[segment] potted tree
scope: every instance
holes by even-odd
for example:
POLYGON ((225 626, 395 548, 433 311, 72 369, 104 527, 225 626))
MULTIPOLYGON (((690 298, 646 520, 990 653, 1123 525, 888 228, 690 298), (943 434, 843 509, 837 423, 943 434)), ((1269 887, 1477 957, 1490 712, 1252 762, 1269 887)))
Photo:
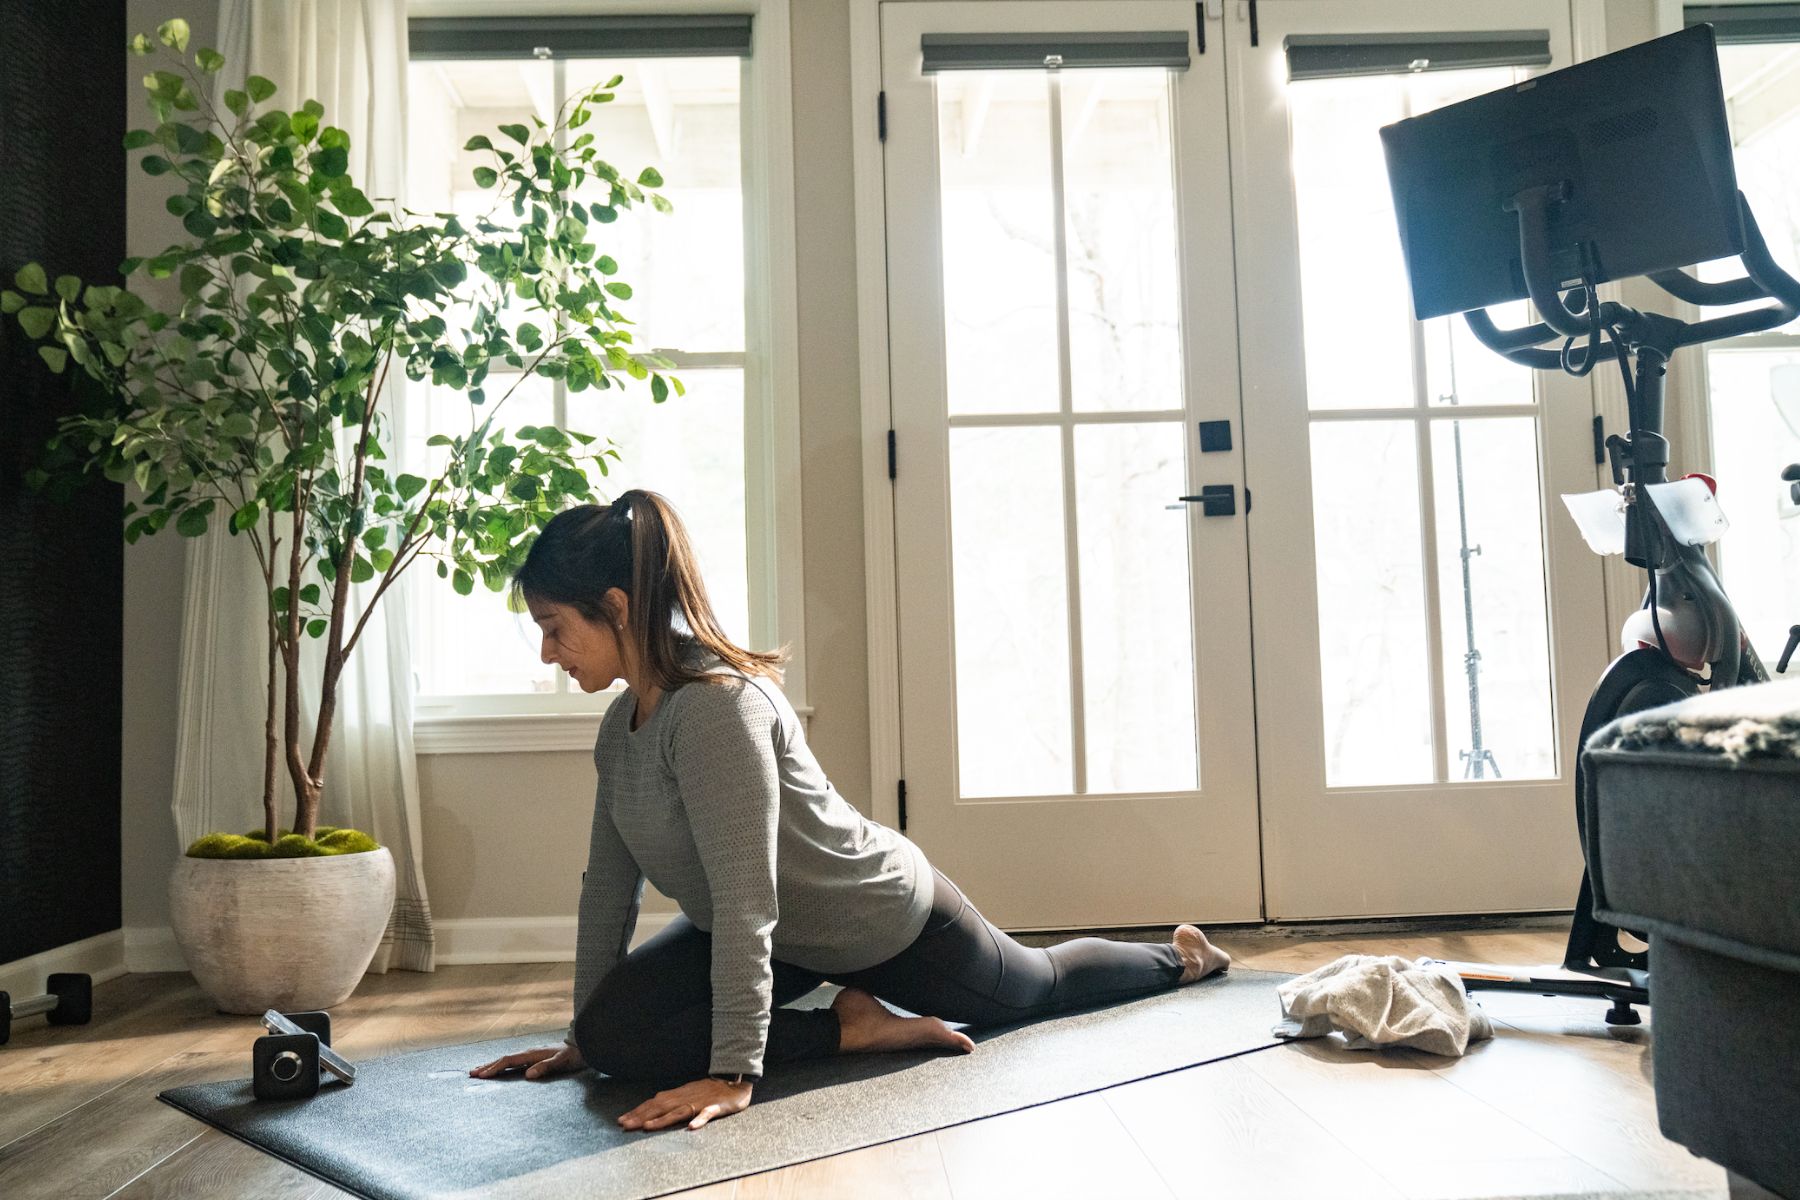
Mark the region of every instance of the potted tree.
POLYGON ((121 265, 120 276, 170 281, 138 291, 25 265, 0 298, 51 372, 84 371, 102 398, 61 421, 30 486, 65 497, 95 474, 142 492, 123 512, 128 542, 172 526, 185 537, 222 527, 255 555, 268 601, 262 830, 205 835, 189 847, 170 879, 173 929, 198 980, 225 1011, 328 1007, 351 993, 377 948, 393 902, 393 860, 367 834, 320 824, 325 762, 341 676, 383 594, 423 556, 465 596, 479 582, 498 592, 546 521, 570 502, 594 500, 592 468, 604 474, 617 449, 585 433, 499 425, 508 396, 531 374, 564 380, 570 392, 647 380, 656 403, 682 390, 665 360, 637 349, 619 304, 632 294, 590 235, 634 205, 669 211, 654 168, 630 179, 598 156, 592 132, 577 133, 621 79, 571 98, 552 123, 510 124, 463 147, 487 157, 473 174, 494 205, 476 220, 377 207, 347 175, 348 138, 312 100, 291 111, 272 105, 276 85, 255 75, 213 104, 205 80, 225 65, 217 51, 189 48, 187 23, 171 19, 129 49, 167 62, 144 77, 155 125, 125 135, 143 170, 175 184, 167 203, 191 239, 121 265), (391 437, 396 367, 406 379, 463 392, 471 408, 468 434, 432 436, 446 464, 429 477, 396 469, 391 437), (299 682, 316 669, 318 705, 307 745, 299 682), (277 781, 284 775, 294 803, 290 825, 281 824, 277 781), (491 372, 502 363, 519 373, 490 397, 491 372), (351 584, 366 584, 367 603, 355 605, 351 584))

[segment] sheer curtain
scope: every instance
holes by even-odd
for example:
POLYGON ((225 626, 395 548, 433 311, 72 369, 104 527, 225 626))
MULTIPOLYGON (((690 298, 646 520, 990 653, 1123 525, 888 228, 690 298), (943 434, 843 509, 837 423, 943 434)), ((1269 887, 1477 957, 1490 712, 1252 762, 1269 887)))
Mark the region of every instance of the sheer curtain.
MULTIPOLYGON (((243 538, 213 533, 188 541, 173 814, 182 848, 205 832, 260 827, 266 675, 265 598, 253 554, 243 538)), ((215 88, 241 87, 247 74, 263 75, 278 86, 271 104, 292 112, 311 98, 325 106, 324 124, 343 128, 350 137, 350 175, 373 203, 400 202, 405 169, 407 30, 404 0, 221 0, 218 49, 227 59, 215 88)), ((405 587, 396 585, 385 594, 340 680, 337 716, 325 767, 321 820, 365 830, 391 850, 396 868, 396 907, 370 970, 430 970, 434 967, 434 935, 421 864, 421 822, 412 726, 413 704, 405 587)), ((310 745, 322 654, 319 642, 304 638, 302 696, 304 744, 310 745)), ((377 405, 388 414, 387 444, 396 454, 404 444, 402 381, 391 381, 377 405)), ((276 781, 284 811, 292 813, 291 788, 284 768, 276 781)), ((353 609, 359 613, 374 587, 353 585, 353 609)))

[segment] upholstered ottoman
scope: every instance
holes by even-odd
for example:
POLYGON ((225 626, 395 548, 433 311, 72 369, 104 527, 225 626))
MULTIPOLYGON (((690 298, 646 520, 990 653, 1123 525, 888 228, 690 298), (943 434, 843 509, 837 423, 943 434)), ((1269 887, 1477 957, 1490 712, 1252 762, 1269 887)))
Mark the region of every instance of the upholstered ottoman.
POLYGON ((1800 680, 1782 681, 1698 697, 1623 718, 1597 731, 1585 748, 1581 812, 1598 916, 1649 937, 1655 1095, 1663 1134, 1776 1194, 1800 1200, 1800 680))

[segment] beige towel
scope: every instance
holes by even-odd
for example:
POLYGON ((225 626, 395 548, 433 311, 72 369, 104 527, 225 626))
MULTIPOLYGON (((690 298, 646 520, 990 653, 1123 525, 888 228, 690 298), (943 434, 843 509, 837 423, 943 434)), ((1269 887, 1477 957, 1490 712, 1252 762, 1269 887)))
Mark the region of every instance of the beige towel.
POLYGON ((1284 1019, 1272 1032, 1282 1038, 1313 1038, 1339 1031, 1347 1035, 1349 1049, 1373 1049, 1399 1044, 1446 1056, 1462 1056, 1470 1043, 1492 1037, 1492 1025, 1484 1011, 1469 1000, 1459 977, 1424 957, 1414 962, 1398 956, 1348 955, 1312 972, 1284 983, 1278 988, 1284 1019))

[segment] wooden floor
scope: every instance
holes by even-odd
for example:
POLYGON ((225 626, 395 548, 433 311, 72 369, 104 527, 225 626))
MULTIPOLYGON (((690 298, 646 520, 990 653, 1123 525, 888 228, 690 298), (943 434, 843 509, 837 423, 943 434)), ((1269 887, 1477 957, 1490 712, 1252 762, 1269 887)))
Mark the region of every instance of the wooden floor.
MULTIPOLYGON (((1352 1053, 1321 1043, 1296 1044, 683 1193, 686 1200, 1050 1197, 1372 1197, 1657 1196, 1724 1200, 1724 1172, 1660 1137, 1655 1123, 1648 1029, 1609 1030, 1596 1003, 1489 995, 1498 1036, 1457 1061, 1408 1052, 1352 1053)), ((109 1196, 305 1200, 345 1195, 152 1099, 170 1085, 246 1076, 254 1020, 216 1015, 186 975, 135 975, 98 987, 92 1025, 57 1029, 25 1020, 0 1054, 0 1195, 10 1200, 109 1196)), ((401 972, 369 978, 334 1014, 334 1043, 353 1059, 560 1027, 567 1019, 571 967, 562 965, 448 967, 430 975, 401 972)), ((1559 959, 1562 934, 1534 931, 1297 937, 1259 933, 1219 938, 1245 966, 1302 972, 1354 951, 1518 964, 1559 959)))

